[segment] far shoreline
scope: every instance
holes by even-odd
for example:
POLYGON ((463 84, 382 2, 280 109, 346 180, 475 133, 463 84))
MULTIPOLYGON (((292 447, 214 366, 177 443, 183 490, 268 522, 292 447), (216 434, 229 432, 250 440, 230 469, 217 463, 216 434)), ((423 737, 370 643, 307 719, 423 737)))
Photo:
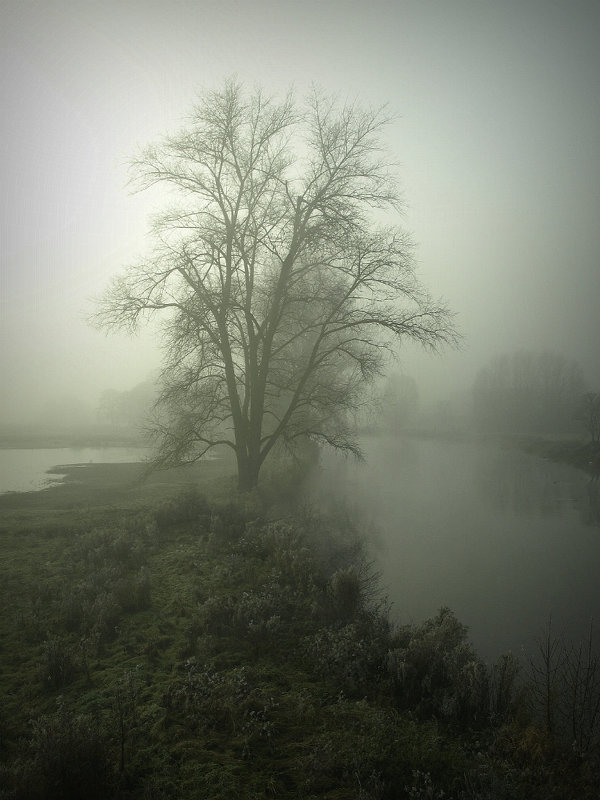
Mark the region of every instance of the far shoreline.
POLYGON ((34 426, 16 425, 0 427, 0 449, 61 449, 95 447, 101 448, 108 447, 149 447, 148 440, 138 428, 102 425, 88 426, 77 426, 51 429, 41 426, 34 426))

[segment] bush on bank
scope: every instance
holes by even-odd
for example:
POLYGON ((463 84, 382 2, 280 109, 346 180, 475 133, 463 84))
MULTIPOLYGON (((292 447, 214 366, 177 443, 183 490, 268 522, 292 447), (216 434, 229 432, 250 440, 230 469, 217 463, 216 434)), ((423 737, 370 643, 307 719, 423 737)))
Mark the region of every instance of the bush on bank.
POLYGON ((44 582, 34 568, 7 583, 4 658, 11 666, 0 673, 7 702, 0 724, 0 798, 184 798, 452 798, 456 800, 493 798, 592 797, 598 770, 598 730, 586 727, 586 752, 574 751, 545 727, 535 691, 519 680, 519 664, 509 653, 490 668, 480 660, 468 640, 467 631, 448 608, 418 625, 394 626, 358 533, 344 517, 326 519, 308 510, 272 520, 259 502, 212 504, 194 491, 150 509, 123 512, 116 523, 89 518, 74 532, 45 541, 44 582))

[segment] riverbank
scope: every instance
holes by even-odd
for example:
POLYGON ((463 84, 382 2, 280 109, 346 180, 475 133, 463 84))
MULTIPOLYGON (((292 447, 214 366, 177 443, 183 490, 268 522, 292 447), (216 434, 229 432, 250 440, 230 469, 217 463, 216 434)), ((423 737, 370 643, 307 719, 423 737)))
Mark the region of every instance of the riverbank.
POLYGON ((381 800, 409 797, 484 800, 502 795, 517 800, 594 798, 594 764, 549 738, 536 714, 523 704, 516 689, 517 661, 509 655, 487 668, 469 643, 466 629, 447 608, 419 625, 392 626, 359 529, 346 515, 320 516, 308 509, 294 513, 236 496, 224 464, 206 462, 193 473, 157 473, 141 490, 139 464, 70 467, 66 484, 25 498, 0 497, 0 643, 0 691, 4 699, 0 723, 0 780, 2 800, 38 800, 65 797, 130 800, 242 799, 381 800))
POLYGON ((91 512, 100 511, 105 508, 132 509, 161 501, 180 491, 195 489, 201 485, 208 496, 215 498, 221 498, 232 495, 235 483, 231 461, 224 458, 212 459, 172 469, 150 471, 144 462, 132 463, 97 463, 61 465, 49 470, 49 474, 61 476, 61 480, 50 484, 44 489, 27 492, 8 492, 0 495, 0 531, 4 524, 2 520, 24 518, 43 519, 45 515, 91 512))
POLYGON ((567 464, 592 474, 600 474, 600 445, 589 442, 552 440, 541 438, 526 438, 517 440, 521 449, 549 460, 567 464))
POLYGON ((98 424, 48 428, 41 425, 24 425, 0 426, 0 449, 34 449, 100 447, 142 447, 147 446, 147 441, 142 431, 138 428, 131 426, 121 426, 98 424))
MULTIPOLYGON (((311 511, 275 510, 263 499, 283 493, 265 481, 261 496, 237 497, 233 463, 214 460, 180 470, 153 473, 143 482, 144 464, 89 464, 68 466, 66 482, 42 492, 0 497, 0 642, 0 691, 7 700, 0 718, 0 783, 14 789, 1 800, 50 799, 49 780, 62 780, 51 771, 62 762, 79 781, 91 780, 77 765, 91 769, 101 798, 179 800, 200 796, 219 798, 347 798, 448 797, 457 800, 489 800, 502 792, 513 800, 546 800, 556 789, 562 799, 594 797, 590 775, 597 777, 597 749, 576 758, 560 733, 547 733, 533 695, 525 703, 516 688, 517 659, 479 659, 462 624, 470 605, 409 625, 391 623, 372 573, 356 515, 321 517, 311 511)), ((379 517, 384 509, 376 494, 388 475, 414 499, 416 475, 422 470, 427 490, 437 468, 441 473, 436 505, 443 509, 441 520, 429 525, 421 506, 396 537, 401 566, 394 573, 408 595, 411 539, 432 535, 432 548, 424 562, 421 583, 438 584, 436 554, 463 490, 450 479, 461 471, 459 452, 470 450, 459 443, 441 454, 429 443, 418 452, 409 441, 400 454, 394 443, 370 484, 379 517)), ((476 471, 487 490, 485 505, 511 497, 524 476, 508 461, 506 488, 483 443, 476 471)), ((484 524, 463 554, 487 549, 484 524)), ((433 613, 408 614, 401 598, 395 604, 406 619, 419 620, 433 613)), ((480 599, 494 593, 493 582, 487 578, 480 599)), ((538 464, 543 474, 555 472, 555 465, 538 464)), ((560 488, 546 475, 552 498, 560 488)), ((466 516, 460 512, 461 543, 466 516)))

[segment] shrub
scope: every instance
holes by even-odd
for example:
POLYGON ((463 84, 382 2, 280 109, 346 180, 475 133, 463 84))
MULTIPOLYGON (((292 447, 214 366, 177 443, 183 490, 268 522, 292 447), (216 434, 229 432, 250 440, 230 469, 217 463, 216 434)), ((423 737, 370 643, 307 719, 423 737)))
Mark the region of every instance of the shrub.
POLYGON ((319 568, 314 559, 310 548, 306 546, 303 535, 294 530, 291 526, 281 522, 264 525, 255 522, 247 525, 245 532, 233 546, 230 558, 230 563, 235 573, 257 584, 263 583, 262 593, 277 594, 277 602, 290 608, 297 607, 299 598, 302 598, 303 613, 317 598, 321 600, 322 590, 317 586, 316 581, 325 586, 325 581, 319 573, 319 568))
POLYGON ((138 709, 141 684, 139 668, 134 670, 125 670, 121 678, 112 688, 111 705, 112 717, 118 733, 120 754, 119 767, 120 773, 125 770, 125 749, 127 740, 132 729, 138 725, 138 709))
POLYGON ((103 592, 96 597, 92 605, 90 612, 90 632, 92 637, 100 647, 113 639, 116 633, 116 626, 119 620, 122 610, 113 592, 103 592))
POLYGON ((40 661, 38 666, 39 676, 44 686, 51 689, 60 688, 70 683, 76 675, 78 668, 70 643, 66 639, 59 637, 51 637, 43 643, 40 661))
POLYGON ((210 518, 210 541, 215 544, 237 542, 245 532, 247 523, 246 515, 241 507, 233 502, 213 509, 210 518))
POLYGON ((24 754, 15 766, 12 776, 15 800, 79 800, 84 797, 90 800, 101 800, 112 795, 113 772, 106 741, 97 718, 87 714, 74 714, 60 700, 57 712, 40 717, 32 723, 33 729, 24 754))
POLYGON ((442 608, 434 618, 427 620, 420 626, 407 626, 396 632, 394 644, 387 655, 387 672, 391 679, 396 699, 401 708, 415 708, 424 715, 439 714, 446 718, 474 721, 477 717, 481 720, 487 717, 488 689, 486 670, 477 657, 472 647, 466 640, 467 630, 448 608, 442 608))
POLYGON ((324 712, 322 726, 297 762, 299 783, 304 791, 303 796, 336 796, 341 788, 340 796, 374 800, 405 797, 416 770, 430 772, 433 780, 446 790, 464 772, 465 760, 461 750, 438 736, 437 727, 431 723, 418 723, 413 719, 406 719, 397 712, 378 708, 363 700, 351 701, 341 695, 324 712))
POLYGON ((152 584, 151 575, 149 569, 143 565, 135 576, 134 585, 134 593, 136 601, 136 609, 140 610, 148 608, 151 604, 152 584))
POLYGON ((92 531, 78 540, 74 555, 76 559, 84 563, 89 572, 96 573, 110 566, 119 573, 132 570, 139 569, 144 560, 144 550, 142 541, 132 532, 121 528, 113 529, 100 528, 92 531))
MULTIPOLYGON (((69 555, 69 566, 71 570, 79 564, 80 574, 78 582, 65 583, 58 608, 61 621, 67 631, 81 633, 93 639, 100 645, 111 639, 123 611, 129 612, 147 608, 151 600, 151 578, 148 568, 144 565, 145 555, 143 538, 134 532, 120 528, 113 530, 104 528, 96 529, 80 538, 69 555)), ((138 528, 142 523, 138 520, 135 524, 138 528)))
POLYGON ((177 716, 179 722, 189 730, 198 731, 227 732, 237 740, 241 748, 241 755, 246 758, 260 745, 266 746, 272 753, 276 728, 274 719, 279 705, 270 693, 266 694, 262 689, 253 687, 246 669, 242 667, 219 671, 198 663, 192 658, 185 663, 186 677, 171 684, 163 698, 163 705, 169 714, 177 716))
POLYGON ((194 645, 200 633, 205 633, 217 635, 222 635, 231 631, 233 621, 234 607, 234 602, 232 597, 218 597, 211 595, 202 603, 198 605, 197 611, 193 618, 188 631, 188 636, 193 638, 194 645))
POLYGON ((142 566, 136 574, 124 576, 115 582, 114 587, 114 596, 117 603, 123 611, 131 612, 144 609, 149 607, 151 602, 151 578, 150 573, 147 567, 142 566))
POLYGON ((59 613, 62 623, 67 631, 72 632, 76 632, 80 630, 84 624, 86 616, 86 608, 88 604, 86 594, 81 586, 73 587, 65 587, 65 592, 60 604, 59 613))
POLYGON ((244 708, 251 692, 246 675, 246 669, 241 667, 226 671, 216 671, 207 666, 198 664, 193 658, 187 661, 185 665, 186 674, 185 678, 172 683, 163 697, 163 704, 169 712, 183 715, 186 726, 196 729, 209 728, 236 730, 244 713, 244 708))
POLYGON ((161 504, 154 513, 154 519, 157 529, 162 532, 173 526, 189 522, 196 522, 205 527, 211 517, 209 504, 204 496, 195 488, 189 488, 171 499, 161 504))
POLYGON ((600 749, 600 656, 593 638, 593 629, 591 625, 587 638, 576 645, 554 634, 549 624, 538 644, 537 655, 530 660, 528 688, 532 715, 551 744, 572 749, 580 758, 586 759, 600 749))
POLYGON ((368 628, 351 623, 341 627, 325 627, 303 640, 302 647, 303 654, 312 665, 318 675, 329 678, 340 683, 349 692, 363 692, 372 688, 381 678, 384 672, 387 641, 384 629, 378 630, 376 626, 368 628))
POLYGON ((266 744, 270 753, 273 751, 276 728, 273 717, 279 705, 270 696, 262 702, 258 701, 254 708, 250 706, 245 708, 241 728, 243 739, 243 747, 242 754, 246 759, 250 756, 255 745, 262 743, 266 744))
POLYGON ((502 655, 492 667, 490 674, 490 698, 489 702, 490 712, 490 721, 494 724, 499 724, 506 720, 513 706, 515 696, 516 680, 520 670, 519 659, 511 652, 502 655))
POLYGON ((311 594, 320 576, 319 566, 316 562, 311 549, 307 544, 305 536, 286 524, 274 523, 266 527, 262 537, 271 543, 271 561, 274 571, 278 574, 281 585, 294 589, 307 595, 311 594))
POLYGON ((258 635, 262 632, 266 631, 271 623, 274 631, 278 626, 277 622, 272 621, 281 619, 277 612, 281 610, 281 604, 277 595, 267 589, 257 591, 243 592, 234 607, 233 621, 237 631, 243 635, 251 634, 258 635))
POLYGON ((411 800, 444 800, 447 796, 443 789, 438 789, 433 782, 430 773, 418 770, 414 770, 412 774, 412 780, 411 785, 405 787, 407 794, 405 796, 411 800))
POLYGON ((336 613, 343 618, 350 618, 359 610, 362 604, 362 592, 360 578, 355 567, 352 566, 347 568, 336 571, 330 579, 328 589, 336 613))
POLYGON ((157 531, 156 512, 142 511, 133 515, 127 520, 126 525, 127 530, 133 535, 140 539, 146 544, 155 541, 157 531))

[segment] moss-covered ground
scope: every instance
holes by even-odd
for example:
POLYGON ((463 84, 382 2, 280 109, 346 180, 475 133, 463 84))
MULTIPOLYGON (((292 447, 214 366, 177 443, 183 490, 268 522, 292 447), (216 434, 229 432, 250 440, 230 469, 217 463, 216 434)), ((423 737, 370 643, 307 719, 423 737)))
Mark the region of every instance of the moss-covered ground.
POLYGON ((64 485, 29 495, 6 495, 0 498, 0 694, 0 799, 137 798, 145 800, 201 798, 456 798, 597 798, 597 740, 591 740, 585 753, 565 749, 536 715, 519 688, 517 660, 508 655, 492 668, 483 665, 468 642, 466 630, 447 608, 419 626, 393 628, 356 524, 342 516, 325 518, 308 509, 269 503, 266 496, 282 498, 281 486, 261 495, 236 497, 228 465, 215 461, 182 471, 158 473, 142 482, 139 464, 72 468, 64 485))

